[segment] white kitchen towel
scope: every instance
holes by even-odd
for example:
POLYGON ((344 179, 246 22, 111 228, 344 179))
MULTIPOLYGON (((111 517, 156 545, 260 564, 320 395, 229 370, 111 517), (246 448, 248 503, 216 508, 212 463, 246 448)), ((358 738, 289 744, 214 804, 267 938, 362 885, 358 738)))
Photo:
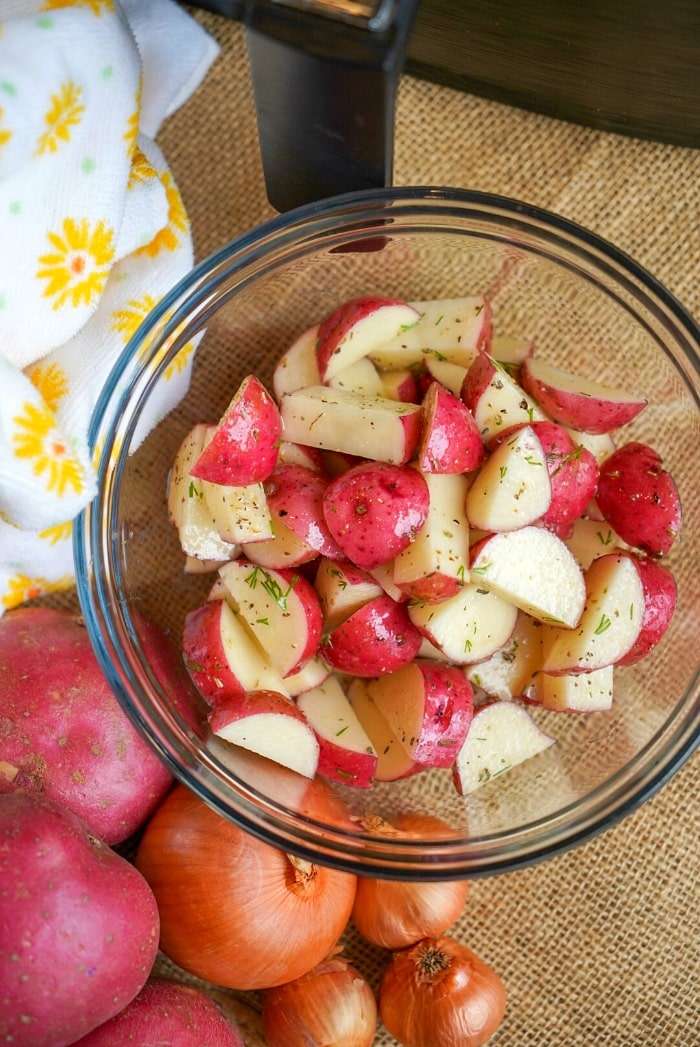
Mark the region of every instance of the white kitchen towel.
MULTIPOLYGON (((165 159, 154 140, 162 122, 194 92, 216 57, 218 46, 174 0, 5 0, 0 6, 0 612, 37 594, 73 584, 71 521, 95 494, 95 465, 88 452, 87 433, 90 417, 106 377, 142 318, 193 265, 193 250, 186 211, 165 159)), ((183 396, 189 381, 189 365, 177 369, 150 419, 153 424, 183 396)))

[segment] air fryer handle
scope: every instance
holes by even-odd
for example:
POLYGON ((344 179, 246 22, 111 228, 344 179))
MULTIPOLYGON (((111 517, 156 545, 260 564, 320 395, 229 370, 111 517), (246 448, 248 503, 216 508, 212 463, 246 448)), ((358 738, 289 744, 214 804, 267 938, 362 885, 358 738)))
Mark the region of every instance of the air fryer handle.
POLYGON ((311 2, 313 13, 292 0, 247 0, 244 15, 266 189, 269 201, 279 212, 343 192, 391 185, 393 169, 394 115, 397 89, 418 0, 384 0, 378 5, 390 14, 382 26, 367 20, 346 21, 317 12, 325 5, 311 2))

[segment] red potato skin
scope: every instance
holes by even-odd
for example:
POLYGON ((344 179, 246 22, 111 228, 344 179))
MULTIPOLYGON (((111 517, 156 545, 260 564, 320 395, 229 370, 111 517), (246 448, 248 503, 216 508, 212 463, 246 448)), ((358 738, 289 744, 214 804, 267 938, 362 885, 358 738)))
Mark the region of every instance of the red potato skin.
POLYGON ((618 665, 632 665, 642 660, 655 648, 667 630, 674 615, 677 601, 677 586, 672 571, 656 561, 629 554, 635 563, 642 583, 644 595, 644 613, 640 632, 629 652, 619 660, 618 665))
POLYGON ((639 414, 646 404, 644 400, 622 403, 618 401, 612 402, 585 394, 558 388, 542 380, 531 372, 531 362, 536 357, 529 357, 523 361, 519 375, 519 381, 522 387, 551 419, 561 424, 593 434, 605 434, 628 423, 639 414))
POLYGON ((426 520, 429 506, 429 491, 423 477, 411 467, 369 462, 360 464, 335 478, 329 485, 323 498, 323 510, 328 527, 347 559, 365 570, 370 570, 390 560, 409 545, 426 520))
POLYGON ((186 615, 183 627, 183 648, 184 664, 195 686, 208 705, 215 707, 222 701, 232 697, 243 697, 246 693, 241 683, 231 670, 221 644, 220 623, 224 601, 216 598, 196 607, 186 615))
POLYGON ((168 1047, 240 1047, 245 1046, 240 1034, 214 1001, 203 990, 163 978, 152 977, 124 1010, 76 1042, 72 1047, 148 1047, 167 1043, 168 1047))
POLYGON ((321 473, 299 464, 282 464, 274 470, 264 485, 269 509, 274 515, 283 520, 287 527, 317 553, 332 559, 344 559, 344 553, 330 532, 323 512, 323 499, 329 482, 321 473))
POLYGON ((439 664, 426 659, 418 659, 415 663, 423 676, 425 705, 422 735, 411 755, 418 765, 433 767, 451 767, 469 731, 474 711, 474 697, 471 685, 465 674, 455 667, 439 664))
POLYGON ((659 557, 668 554, 680 530, 681 522, 681 502, 675 482, 656 451, 648 445, 632 441, 618 448, 602 463, 596 497, 597 504, 604 517, 625 542, 653 557, 659 557))
POLYGON ((240 695, 228 695, 218 703, 216 707, 209 713, 209 723, 213 734, 217 734, 232 723, 238 722, 249 716, 262 714, 285 715, 305 723, 305 718, 295 704, 286 697, 274 691, 266 690, 244 692, 240 695))
POLYGON ((370 601, 348 618, 329 634, 327 643, 321 647, 321 656, 333 669, 361 677, 373 677, 397 670, 413 661, 422 643, 422 636, 410 621, 405 604, 397 604, 390 596, 382 595, 370 601))
POLYGON ((432 382, 423 398, 423 428, 417 456, 418 466, 422 472, 449 473, 466 473, 477 469, 485 457, 485 449, 477 425, 465 404, 437 382, 432 382))
POLYGON ((497 369, 493 361, 486 352, 479 352, 471 363, 464 378, 460 393, 461 399, 470 412, 474 410, 484 392, 488 387, 497 369))
POLYGON ((155 897, 141 874, 94 835, 80 819, 54 802, 22 794, 0 796, 0 1040, 16 1047, 66 1047, 119 1012, 136 996, 151 972, 158 946, 159 918, 155 897))
POLYGON ((217 427, 217 431, 190 470, 192 476, 218 484, 243 486, 261 482, 269 476, 277 462, 279 446, 282 435, 282 420, 277 405, 260 381, 250 374, 243 381, 217 427))
MULTIPOLYGON (((145 822, 172 785, 172 776, 127 718, 102 672, 80 615, 43 607, 23 607, 7 612, 0 620, 0 794, 18 791, 44 796, 63 805, 83 819, 93 832, 110 845, 125 840, 145 822)), ((172 679, 174 702, 190 724, 194 723, 193 707, 185 708, 190 696, 183 681, 164 662, 165 639, 149 624, 146 642, 154 656, 154 669, 164 683, 166 676, 172 679)))

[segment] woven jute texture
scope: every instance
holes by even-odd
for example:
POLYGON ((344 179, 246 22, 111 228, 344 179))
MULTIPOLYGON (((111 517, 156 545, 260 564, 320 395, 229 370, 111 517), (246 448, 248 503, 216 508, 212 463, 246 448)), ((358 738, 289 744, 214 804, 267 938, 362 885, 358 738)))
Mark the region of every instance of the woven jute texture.
MULTIPOLYGON (((615 827, 570 852, 524 871, 473 881, 464 914, 451 933, 469 945, 501 974, 508 992, 507 1018, 491 1042, 496 1047, 689 1047, 700 1042, 700 881, 698 869, 700 762, 695 757, 647 803, 615 827)), ((552 120, 406 77, 401 84, 396 121, 395 184, 452 185, 517 197, 581 223, 611 241, 642 263, 697 316, 700 311, 700 152, 619 137, 552 120)), ((242 27, 217 16, 192 11, 196 18, 221 42, 222 52, 203 86, 167 124, 160 138, 191 219, 198 260, 274 213, 266 200, 242 27)), ((249 1047, 262 1043, 256 994, 237 994, 209 989, 237 1015, 249 1047)), ((350 930, 345 941, 346 953, 376 986, 388 956, 364 944, 350 930)), ((391 1047, 395 1042, 380 1026, 377 1047, 391 1047)), ((161 957, 158 970, 188 979, 161 957)))

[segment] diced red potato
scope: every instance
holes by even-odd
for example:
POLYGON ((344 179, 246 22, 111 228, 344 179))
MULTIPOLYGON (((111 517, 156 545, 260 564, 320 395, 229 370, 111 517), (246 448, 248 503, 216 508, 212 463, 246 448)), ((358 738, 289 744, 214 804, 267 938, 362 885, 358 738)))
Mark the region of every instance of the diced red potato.
POLYGON ((279 444, 282 434, 282 422, 277 405, 260 381, 252 374, 243 380, 218 424, 214 433, 190 469, 192 476, 209 482, 234 486, 245 486, 265 480, 277 462, 279 444))
POLYGON ((292 464, 305 466, 315 472, 324 473, 325 469, 322 453, 316 448, 312 448, 282 440, 279 447, 278 464, 292 464))
POLYGON ((303 388, 283 396, 280 407, 286 439, 321 449, 394 464, 404 464, 413 457, 421 434, 422 414, 420 404, 407 403, 318 385, 303 388))
POLYGON ((366 679, 354 678, 349 682, 347 696, 352 708, 371 741, 377 756, 377 760, 374 777, 377 782, 396 781, 413 775, 423 768, 411 758, 368 692, 368 683, 366 679))
POLYGON ((322 557, 317 566, 314 584, 322 608, 325 628, 330 631, 370 600, 382 595, 383 589, 367 572, 347 561, 335 561, 322 557))
POLYGON ((413 599, 431 603, 438 602, 456 594, 469 579, 469 528, 465 512, 465 500, 469 485, 468 478, 460 474, 444 473, 427 473, 423 476, 429 492, 429 504, 426 520, 414 539, 393 561, 393 580, 398 589, 413 599))
POLYGON ((471 548, 471 578, 479 580, 479 584, 542 622, 558 623, 570 629, 577 626, 583 612, 586 594, 583 574, 572 554, 561 539, 543 527, 527 526, 515 531, 489 535, 471 548))
POLYGON ((520 423, 528 423, 546 418, 540 407, 508 373, 505 368, 486 353, 481 353, 474 360, 467 371, 461 391, 461 398, 473 416, 486 446, 502 430, 520 423))
MULTIPOLYGON (((184 574, 194 575, 198 575, 216 572, 222 564, 229 561, 219 559, 203 560, 186 554, 183 568, 184 574)), ((241 550, 239 546, 234 546, 232 560, 241 554, 241 550)))
POLYGON ((461 669, 427 660, 417 659, 403 669, 368 682, 366 690, 414 763, 423 767, 451 767, 465 740, 473 715, 473 692, 470 684, 461 669))
POLYGON ((297 697, 305 691, 322 683, 328 678, 332 671, 330 667, 321 657, 315 656, 308 661, 295 673, 286 677, 284 681, 286 689, 291 697, 297 697))
POLYGON ((616 662, 620 665, 631 665, 645 658, 656 646, 667 631, 675 612, 677 600, 677 588, 674 576, 669 568, 655 561, 629 554, 638 572, 642 584, 644 600, 644 611, 640 631, 630 650, 616 662))
POLYGON ((371 352, 371 358, 381 369, 392 370, 404 367, 413 367, 432 356, 467 367, 476 354, 490 349, 492 330, 492 317, 490 303, 482 295, 457 298, 410 302, 411 306, 418 310, 420 317, 415 325, 397 334, 391 341, 371 352))
POLYGON ((532 356, 535 350, 534 342, 530 339, 518 336, 499 334, 493 334, 490 355, 501 364, 509 368, 519 368, 525 359, 532 356))
POLYGON ((331 676, 321 685, 305 692, 297 698, 297 705, 314 731, 319 743, 318 773, 328 780, 359 788, 370 788, 376 775, 378 756, 373 744, 344 691, 337 677, 331 676))
POLYGON ((615 450, 616 446, 615 440, 612 434, 608 432, 597 434, 588 433, 573 427, 564 427, 571 437, 575 446, 581 445, 592 454, 599 466, 615 450))
POLYGON ((337 477, 329 484, 323 498, 323 510, 328 528, 347 558, 358 566, 368 570, 392 559, 409 545, 425 522, 429 506, 429 490, 420 472, 410 467, 393 466, 385 463, 370 462, 358 465, 337 477))
POLYGON ((390 399, 408 403, 419 403, 421 398, 415 374, 409 368, 405 368, 380 373, 380 378, 382 385, 382 396, 390 399))
POLYGON ((316 345, 318 333, 318 325, 316 324, 305 330, 296 338, 277 363, 273 375, 272 386, 275 397, 279 403, 284 394, 307 386, 320 384, 321 380, 316 359, 316 345))
POLYGON ((589 671, 619 662, 632 648, 640 634, 644 616, 644 592, 642 582, 634 560, 624 552, 612 552, 594 560, 585 573, 586 596, 584 609, 577 627, 554 630, 554 640, 548 646, 542 668, 544 672, 555 675, 589 671))
POLYGON ((285 686, 279 674, 272 667, 259 646, 240 618, 223 599, 210 600, 189 612, 185 618, 182 643, 186 669, 199 692, 210 706, 215 707, 230 696, 243 696, 247 691, 260 690, 276 691, 288 696, 285 686))
POLYGON ((362 357, 337 373, 325 383, 331 388, 349 391, 368 396, 384 396, 384 386, 381 375, 368 357, 362 357))
POLYGON ((324 513, 324 499, 328 486, 328 480, 318 472, 301 465, 283 464, 276 467, 265 483, 265 488, 268 506, 276 521, 282 521, 287 528, 318 554, 341 560, 344 554, 329 530, 324 513))
POLYGON ((548 416, 561 424, 593 433, 607 433, 629 422, 639 414, 647 404, 646 399, 628 392, 624 389, 584 378, 579 375, 562 370, 539 356, 531 356, 524 361, 520 373, 520 381, 523 387, 548 416))
POLYGON ((468 368, 438 357, 430 355, 425 358, 425 366, 429 375, 437 382, 456 397, 461 397, 461 391, 468 368))
POLYGON ((340 672, 362 677, 372 677, 395 671, 413 660, 420 646, 421 635, 409 618, 406 605, 397 603, 385 594, 370 601, 353 613, 327 635, 327 641, 322 647, 322 656, 332 667, 340 672))
POLYGON ((241 554, 250 561, 270 570, 274 569, 281 570, 304 565, 318 559, 319 552, 305 540, 294 533, 279 516, 275 516, 273 524, 274 536, 270 540, 245 543, 241 546, 241 554))
POLYGON ((262 483, 240 486, 215 484, 202 480, 200 482, 205 502, 214 526, 224 541, 236 545, 251 541, 264 541, 273 537, 272 521, 264 489, 262 483))
POLYGON ((590 519, 582 516, 572 522, 569 532, 563 540, 583 570, 587 568, 595 558, 610 552, 623 545, 621 538, 607 522, 595 519, 590 519))
POLYGON ((412 623, 427 640, 441 651, 454 665, 466 665, 484 660, 501 648, 510 638, 516 623, 517 607, 482 587, 479 580, 471 580, 456 595, 435 604, 409 603, 408 614, 412 623))
POLYGON ((453 778, 456 789, 462 795, 467 795, 520 764, 542 753, 554 743, 554 739, 539 728, 525 708, 514 702, 497 701, 480 707, 475 713, 466 739, 456 759, 453 770, 453 778))
POLYGON ((316 356, 319 373, 323 382, 327 382, 348 366, 383 346, 418 322, 419 314, 416 309, 399 299, 379 296, 364 296, 344 302, 323 319, 319 326, 317 337, 316 356))
POLYGON ((129 1004, 116 1015, 73 1044, 73 1047, 131 1047, 135 1044, 145 1045, 167 1042, 170 1047, 227 1047, 246 1047, 236 1027, 207 992, 195 986, 151 976, 141 990, 129 1004))
POLYGON ((543 656, 543 638, 545 631, 540 622, 519 610, 516 622, 510 637, 503 646, 486 660, 466 667, 465 672, 472 685, 490 699, 511 700, 524 694, 530 685, 534 674, 539 670, 543 656))
POLYGON ((668 554, 680 530, 682 513, 679 493, 672 475, 664 466, 660 456, 652 447, 633 440, 620 447, 604 461, 600 468, 600 476, 596 497, 598 505, 605 518, 625 542, 653 556, 662 556, 668 554))
POLYGON ((236 557, 238 550, 236 544, 224 540, 219 533, 210 510, 205 500, 202 482, 192 476, 190 470, 204 447, 209 428, 206 424, 197 424, 187 433, 177 451, 168 481, 167 504, 170 521, 176 527, 181 549, 189 557, 203 561, 224 561, 236 557))
POLYGON ((213 734, 220 739, 259 754, 308 778, 313 778, 318 771, 320 748, 316 735, 303 713, 289 697, 271 690, 252 689, 243 693, 226 693, 209 713, 209 723, 213 734))
POLYGON ((323 626, 323 613, 317 594, 310 582, 292 569, 268 570, 240 558, 223 566, 219 571, 219 577, 225 590, 225 597, 256 639, 272 667, 284 678, 294 674, 317 653, 323 626))
POLYGON ((417 463, 420 470, 425 473, 466 473, 477 469, 483 461, 485 450, 475 421, 463 402, 435 381, 429 387, 423 400, 423 425, 421 438, 417 450, 417 463))
POLYGON ((394 580, 393 574, 394 570, 394 560, 390 560, 385 563, 378 565, 367 572, 377 583, 385 593, 391 597, 397 603, 406 603, 409 599, 408 594, 398 587, 394 580))
POLYGON ((474 477, 466 497, 466 514, 471 526, 486 531, 514 531, 543 518, 550 508, 552 499, 552 488, 544 449, 532 425, 527 424, 514 431, 498 444, 474 477))
MULTIPOLYGON (((172 776, 122 710, 96 658, 82 617, 65 611, 39 606, 10 609, 0 620, 0 794, 18 791, 55 801, 81 818, 92 832, 111 845, 123 841, 141 827, 171 787, 172 776)), ((197 724, 189 685, 164 635, 149 622, 138 619, 139 634, 151 666, 177 712, 193 727, 197 724)))
POLYGON ((551 675, 541 672, 535 675, 531 698, 543 707, 554 711, 586 713, 608 711, 613 707, 613 682, 614 668, 612 664, 594 670, 568 675, 551 675))
MULTIPOLYGON (((542 523, 558 532, 580 516, 595 493, 599 472, 595 456, 581 444, 575 444, 569 432, 557 423, 547 420, 532 422, 530 427, 540 443, 544 452, 551 491, 551 498, 549 506, 541 518, 542 523)), ((490 444, 492 450, 509 440, 513 433, 525 425, 521 425, 505 431, 490 444)))

